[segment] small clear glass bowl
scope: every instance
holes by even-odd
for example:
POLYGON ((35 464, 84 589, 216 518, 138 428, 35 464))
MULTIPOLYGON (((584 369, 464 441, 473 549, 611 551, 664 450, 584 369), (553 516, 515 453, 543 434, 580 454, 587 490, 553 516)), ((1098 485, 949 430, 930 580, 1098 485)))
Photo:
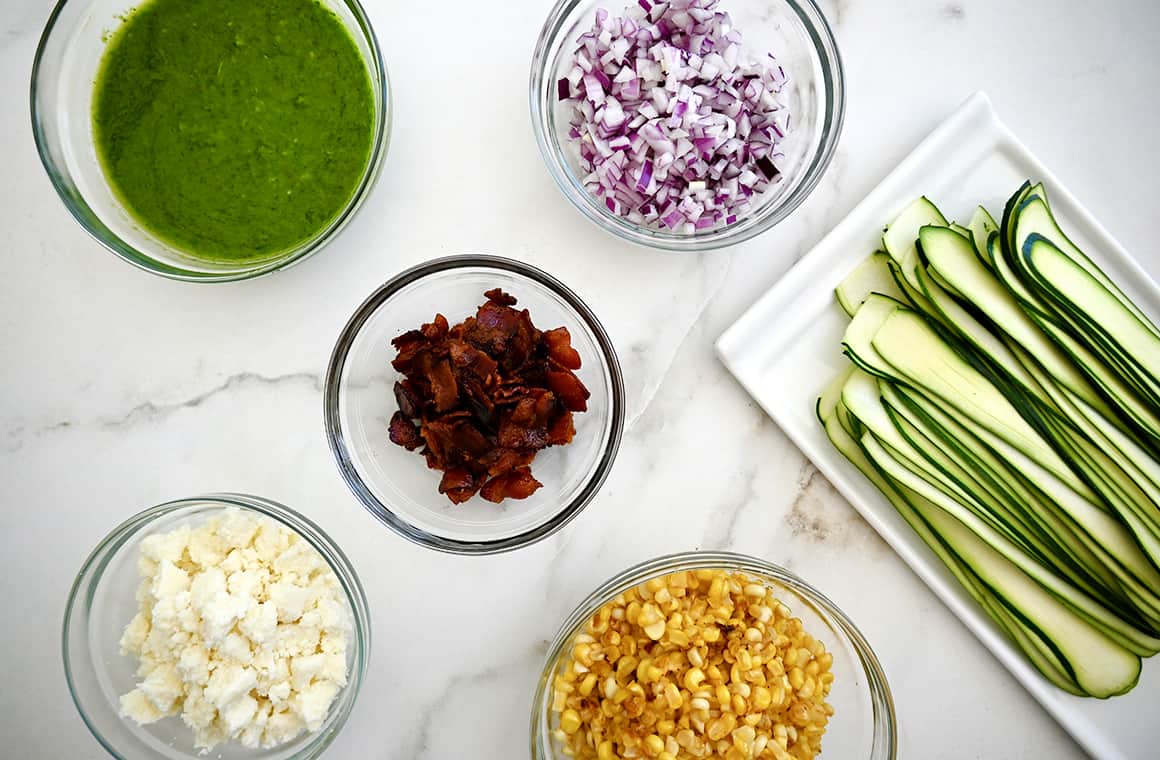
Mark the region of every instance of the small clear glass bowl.
POLYGON ((318 757, 329 746, 349 717, 366 673, 371 644, 370 617, 365 593, 349 560, 317 525, 289 508, 260 497, 238 494, 213 494, 160 504, 139 513, 115 528, 89 555, 77 576, 68 598, 63 627, 63 656, 66 679, 73 701, 94 738, 114 757, 123 760, 158 758, 174 760, 212 756, 221 760, 308 760, 318 757), (139 610, 136 595, 140 580, 137 567, 140 542, 149 535, 171 531, 183 525, 197 525, 226 508, 238 508, 272 518, 302 536, 326 561, 335 572, 347 600, 352 624, 348 655, 348 683, 335 699, 321 729, 273 749, 253 750, 232 742, 218 745, 207 754, 195 747, 192 729, 177 715, 143 726, 120 715, 119 697, 138 686, 136 657, 121 655, 119 642, 124 630, 139 610))
POLYGON ((355 192, 335 218, 308 240, 291 249, 260 260, 236 262, 206 260, 182 251, 140 225, 113 192, 97 157, 91 121, 94 83, 106 46, 107 33, 117 28, 124 14, 148 0, 59 0, 48 20, 35 55, 31 81, 31 113, 33 132, 40 158, 59 196, 78 223, 100 244, 124 260, 148 272, 183 281, 216 282, 247 279, 285 268, 320 250, 349 222, 373 187, 388 147, 393 99, 379 45, 368 18, 358 0, 319 0, 333 11, 350 33, 365 63, 372 90, 375 122, 370 156, 355 192))
POLYGON ((325 384, 325 424, 330 445, 340 472, 354 494, 376 518, 404 537, 426 547, 457 554, 489 554, 513 550, 537 542, 563 527, 586 506, 606 479, 616 455, 624 424, 624 389, 619 363, 612 344, 595 315, 573 291, 544 271, 514 260, 479 253, 437 259, 403 272, 376 290, 357 310, 340 334, 331 359, 325 384), (424 458, 389 441, 388 424, 397 407, 392 388, 401 375, 390 366, 396 354, 390 340, 431 320, 438 311, 453 325, 472 315, 485 300, 484 292, 498 286, 519 300, 515 308, 528 309, 534 324, 542 331, 565 325, 583 364, 576 374, 591 392, 586 412, 574 414, 576 434, 571 443, 539 450, 530 468, 543 486, 528 498, 493 504, 477 496, 457 506, 437 490, 442 473, 427 468, 424 458))
POLYGON ((533 55, 529 91, 534 132, 544 160, 554 180, 571 203, 597 225, 623 239, 654 248, 676 251, 702 251, 736 244, 770 229, 797 208, 816 186, 833 156, 843 123, 845 100, 843 69, 834 37, 815 0, 721 0, 718 10, 729 12, 746 51, 756 56, 771 52, 789 77, 781 96, 790 113, 790 126, 779 148, 786 156, 776 161, 782 178, 752 199, 752 203, 733 223, 691 233, 674 231, 653 225, 641 226, 616 214, 584 186, 578 148, 569 137, 569 108, 558 99, 557 82, 569 72, 578 36, 590 29, 597 8, 605 8, 612 16, 621 16, 625 7, 637 5, 635 0, 557 0, 543 27, 533 55))
POLYGON ((894 760, 897 750, 896 722, 891 692, 883 671, 871 647, 851 621, 826 596, 789 571, 761 559, 729 552, 684 552, 649 560, 619 573, 594 590, 563 623, 547 655, 532 706, 531 723, 531 757, 535 760, 563 760, 566 756, 551 734, 558 726, 558 716, 550 710, 554 678, 566 662, 576 636, 582 633, 598 609, 616 596, 651 579, 675 572, 707 569, 739 571, 776 592, 777 598, 789 608, 791 614, 802 621, 804 630, 823 643, 833 658, 834 683, 826 700, 835 708, 822 740, 821 760, 894 760))

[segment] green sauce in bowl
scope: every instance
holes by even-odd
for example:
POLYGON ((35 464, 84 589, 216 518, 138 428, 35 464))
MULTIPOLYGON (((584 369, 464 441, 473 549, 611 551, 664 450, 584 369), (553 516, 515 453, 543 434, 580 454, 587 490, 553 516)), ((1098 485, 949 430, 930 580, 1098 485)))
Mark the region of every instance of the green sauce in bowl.
POLYGON ((353 38, 334 13, 315 0, 151 0, 131 13, 111 37, 95 83, 92 118, 96 151, 107 179, 124 206, 143 228, 188 255, 205 260, 237 263, 272 259, 315 237, 339 215, 357 190, 369 163, 374 132, 374 99, 367 67, 353 38))

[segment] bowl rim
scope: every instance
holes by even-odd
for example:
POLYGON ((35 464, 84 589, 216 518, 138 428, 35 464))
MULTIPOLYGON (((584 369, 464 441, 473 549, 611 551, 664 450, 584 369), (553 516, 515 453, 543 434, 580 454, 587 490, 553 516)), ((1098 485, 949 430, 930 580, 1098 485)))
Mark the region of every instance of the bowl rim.
POLYGON ((617 595, 650 579, 682 570, 717 568, 746 572, 769 579, 798 594, 809 604, 824 612, 853 646, 866 677, 873 713, 873 742, 868 760, 895 760, 897 753, 897 719, 891 688, 875 652, 859 629, 842 610, 823 593, 786 568, 755 556, 730 551, 696 550, 672 553, 644 560, 617 573, 600 584, 579 603, 560 625, 548 649, 532 704, 530 738, 532 760, 556 760, 556 755, 544 752, 553 739, 541 732, 541 718, 546 707, 557 661, 580 626, 602 605, 617 595))
POLYGON ((284 505, 263 497, 233 492, 218 492, 167 501, 140 511, 120 523, 101 539, 84 561, 74 580, 67 597, 61 632, 61 651, 66 683, 73 704, 89 732, 110 755, 119 760, 128 760, 95 726, 78 694, 74 678, 75 665, 69 637, 74 615, 80 613, 80 605, 87 605, 109 562, 117 551, 140 530, 160 518, 186 508, 224 509, 234 507, 265 515, 294 530, 324 558, 337 577, 351 608, 352 636, 355 652, 347 684, 339 694, 350 694, 343 709, 328 719, 328 724, 314 734, 312 741, 286 760, 310 760, 319 756, 333 741, 350 716, 368 669, 372 639, 371 618, 365 590, 350 560, 324 530, 307 517, 284 505))
POLYGON ((535 543, 557 532, 574 519, 596 495, 608 476, 617 455, 625 424, 625 394, 622 370, 613 343, 596 315, 578 295, 558 279, 537 267, 514 259, 484 253, 467 253, 436 258, 412 267, 398 274, 372 292, 355 311, 340 333, 333 350, 324 381, 324 417, 327 440, 340 474, 353 494, 373 516, 400 536, 427 548, 458 555, 487 555, 512 551, 535 543), (469 268, 493 269, 526 277, 559 297, 590 330, 598 346, 604 372, 611 386, 609 438, 593 471, 577 495, 545 522, 519 534, 505 538, 476 541, 448 538, 412 525, 374 495, 355 467, 348 448, 340 413, 341 380, 349 352, 362 329, 376 311, 402 289, 425 278, 451 271, 469 268))
MULTIPOLYGON (((37 153, 54 189, 74 220, 102 247, 140 270, 178 281, 203 283, 243 281, 256 278, 286 269, 308 258, 331 242, 356 214, 377 183, 388 150, 393 123, 393 96, 388 72, 377 36, 366 12, 359 0, 338 0, 350 10, 371 53, 363 62, 373 87, 377 85, 380 96, 374 112, 375 127, 367 162, 359 182, 346 203, 332 221, 308 240, 274 258, 262 260, 233 270, 201 271, 158 259, 130 244, 107 227, 72 184, 67 167, 58 165, 53 159, 43 123, 56 115, 45 113, 38 105, 39 84, 49 42, 66 7, 91 0, 57 0, 46 22, 34 54, 30 78, 29 93, 31 125, 37 153)), ((342 27, 351 31, 345 22, 342 27)))
POLYGON ((834 158, 844 123, 846 103, 846 91, 844 67, 832 28, 815 0, 775 0, 787 7, 803 26, 819 61, 826 95, 822 112, 822 137, 804 170, 801 182, 764 217, 748 225, 738 222, 695 233, 674 233, 633 223, 611 212, 586 189, 579 185, 545 128, 548 118, 546 110, 554 101, 555 82, 547 77, 550 55, 559 37, 566 33, 563 23, 576 7, 589 0, 557 0, 540 31, 534 51, 529 82, 529 99, 533 130, 541 156, 554 182, 571 204, 598 227, 621 239, 652 249, 679 252, 709 251, 741 243, 767 231, 788 217, 812 194, 834 158))

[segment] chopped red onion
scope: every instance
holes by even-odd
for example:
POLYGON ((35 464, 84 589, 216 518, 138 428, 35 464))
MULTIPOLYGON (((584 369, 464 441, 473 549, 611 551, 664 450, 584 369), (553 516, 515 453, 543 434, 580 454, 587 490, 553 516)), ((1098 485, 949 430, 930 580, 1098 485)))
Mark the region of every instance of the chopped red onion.
POLYGON ((747 58, 728 13, 716 10, 719 0, 640 0, 617 18, 598 8, 592 28, 578 37, 571 70, 557 82, 557 96, 571 107, 569 138, 578 145, 585 185, 611 212, 639 224, 659 226, 686 234, 732 223, 750 207, 754 196, 782 178, 774 160, 784 156, 777 148, 789 125, 789 114, 778 98, 787 78, 772 54, 757 59, 747 58))

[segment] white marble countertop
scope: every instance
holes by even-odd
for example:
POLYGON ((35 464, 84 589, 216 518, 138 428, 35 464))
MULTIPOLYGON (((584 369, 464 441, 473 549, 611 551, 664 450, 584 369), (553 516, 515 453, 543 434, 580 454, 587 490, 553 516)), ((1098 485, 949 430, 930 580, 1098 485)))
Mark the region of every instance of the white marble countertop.
POLYGON ((246 284, 186 285, 141 273, 102 250, 69 218, 36 159, 26 106, 31 60, 49 3, 0 0, 0 527, 0 619, 0 754, 11 757, 101 758, 69 700, 58 651, 64 598, 84 556, 112 526, 133 512, 164 500, 218 490, 251 491, 283 502, 318 520, 351 557, 365 585, 374 617, 374 652, 363 694, 328 757, 393 760, 526 758, 528 710, 547 641, 572 606, 608 575, 653 555, 701 547, 744 551, 786 565, 819 587, 849 613, 878 652, 894 690, 902 758, 1070 758, 1082 753, 824 480, 724 371, 711 350, 716 337, 971 91, 986 89, 1002 117, 1155 277, 1160 274, 1155 232, 1160 74, 1160 5, 1129 0, 1094 4, 1077 0, 831 0, 823 3, 842 48, 849 92, 846 124, 836 159, 814 194, 788 221, 756 240, 712 255, 671 255, 631 247, 594 228, 563 200, 540 161, 527 116, 526 68, 548 1, 520 0, 502 4, 366 2, 386 53, 396 94, 394 133, 382 178, 359 216, 330 248, 291 270, 246 284), (346 490, 331 460, 322 432, 320 377, 339 329, 362 298, 397 271, 433 256, 486 250, 543 266, 576 289, 603 319, 624 364, 629 397, 626 435, 610 480, 584 513, 557 536, 517 553, 481 559, 450 557, 413 546, 380 527, 346 490))

